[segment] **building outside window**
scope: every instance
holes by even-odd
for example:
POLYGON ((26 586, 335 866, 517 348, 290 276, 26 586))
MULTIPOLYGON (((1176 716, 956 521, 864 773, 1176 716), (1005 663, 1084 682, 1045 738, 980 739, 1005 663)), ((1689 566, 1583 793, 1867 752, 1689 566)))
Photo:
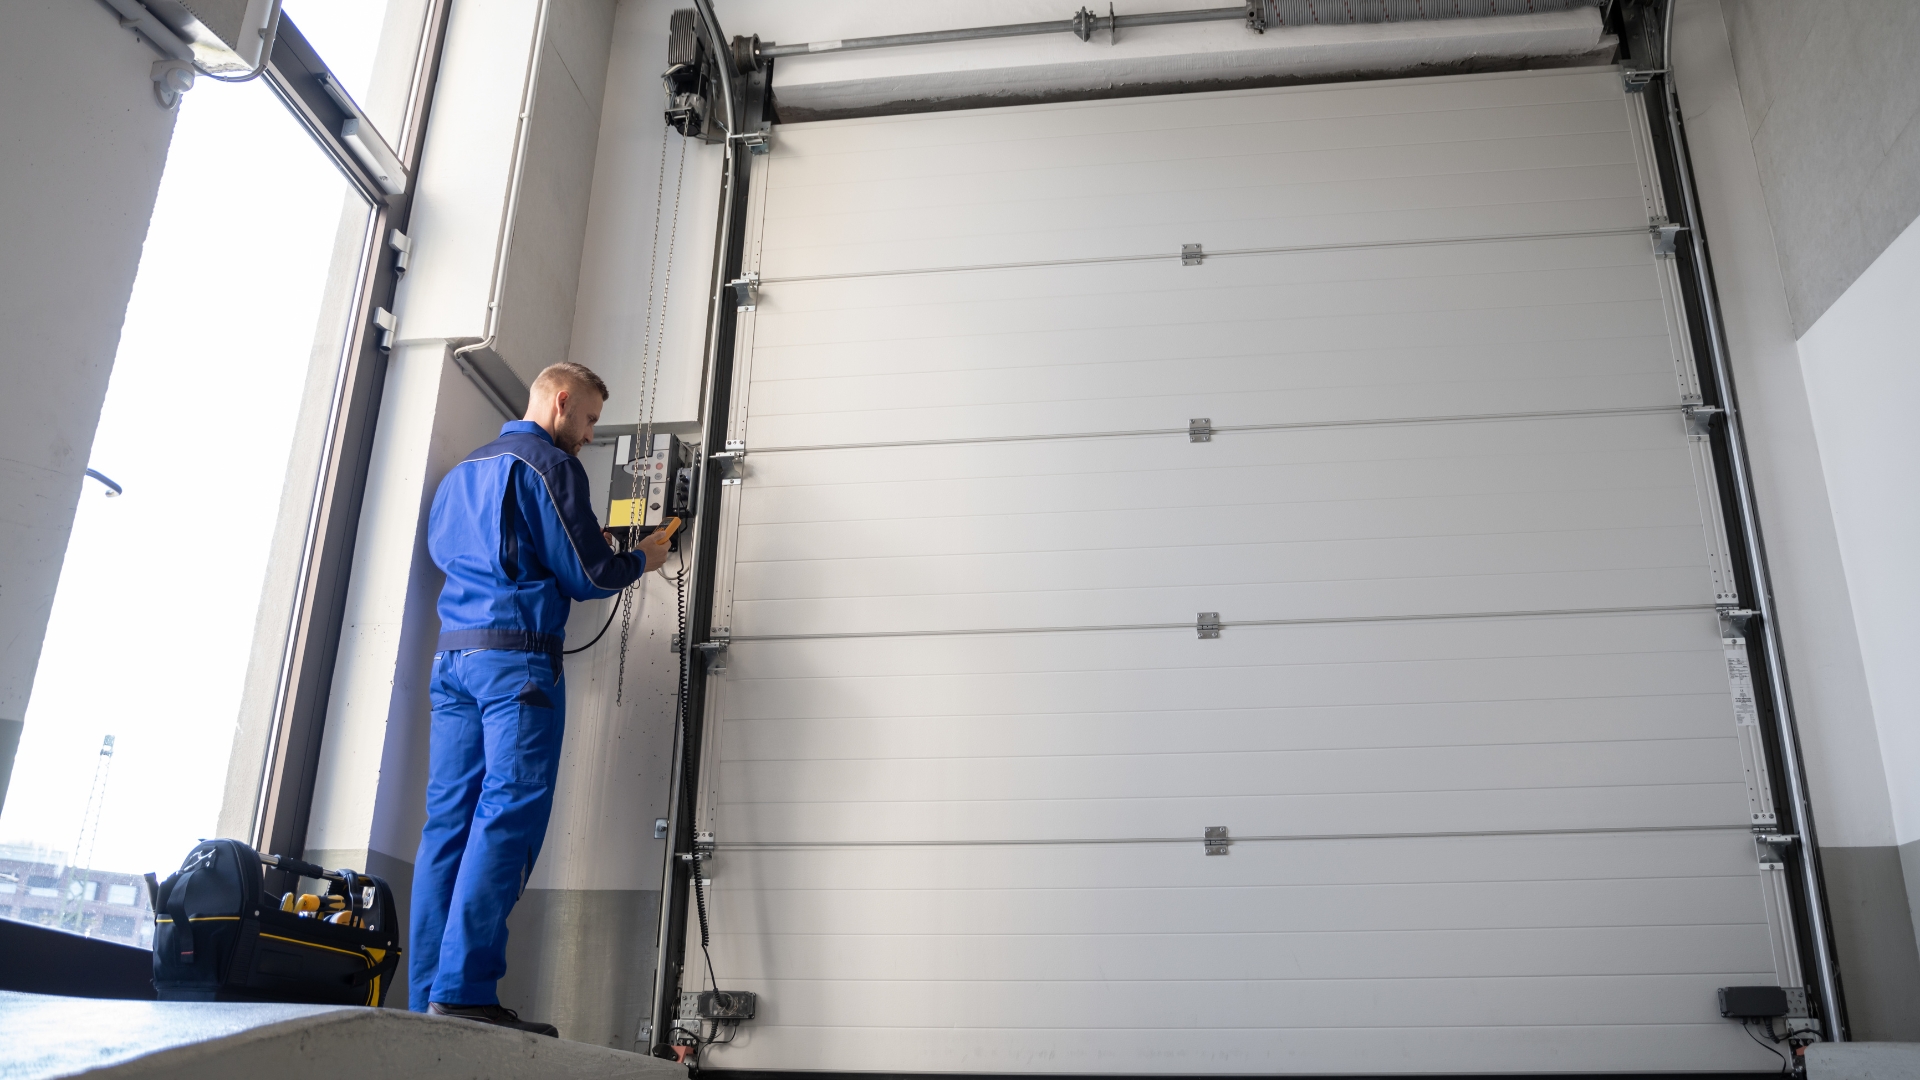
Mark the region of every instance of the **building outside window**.
MULTIPOLYGON (((202 838, 242 834, 263 777, 265 744, 337 376, 343 363, 374 208, 262 79, 233 85, 202 78, 183 97, 88 465, 119 488, 89 480, 77 510, 0 823, 0 916, 143 946, 153 937, 146 873, 166 877, 202 838)), ((411 92, 425 0, 285 0, 285 15, 392 143, 411 92)))

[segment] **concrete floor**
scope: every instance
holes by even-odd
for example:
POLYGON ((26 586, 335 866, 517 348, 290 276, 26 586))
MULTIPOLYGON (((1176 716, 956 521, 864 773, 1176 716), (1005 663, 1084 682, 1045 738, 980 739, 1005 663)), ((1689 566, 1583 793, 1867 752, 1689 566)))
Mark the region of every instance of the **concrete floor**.
POLYGON ((498 1078, 504 1080, 562 1075, 589 1080, 620 1077, 684 1080, 686 1068, 666 1061, 597 1046, 550 1039, 449 1018, 429 1017, 388 1009, 270 1004, 152 1002, 92 999, 0 992, 0 1080, 37 1080, 81 1076, 130 1080, 258 1080, 336 1080, 344 1074, 362 1078, 498 1078))

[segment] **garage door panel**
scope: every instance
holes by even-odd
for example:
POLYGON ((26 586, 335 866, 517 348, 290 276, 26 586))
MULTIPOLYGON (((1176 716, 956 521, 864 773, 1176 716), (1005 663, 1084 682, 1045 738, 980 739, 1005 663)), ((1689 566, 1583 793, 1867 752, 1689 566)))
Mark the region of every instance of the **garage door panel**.
POLYGON ((1749 821, 1745 786, 1735 778, 1725 783, 1645 784, 1563 788, 1240 796, 1196 794, 1174 799, 1155 798, 1067 801, 808 803, 716 804, 716 816, 743 843, 843 842, 847 843, 1049 841, 1064 837, 1110 840, 1183 833, 1199 836, 1205 826, 1223 824, 1252 835, 1358 836, 1530 829, 1553 831, 1629 828, 1739 826, 1749 821))
MULTIPOLYGON (((1052 936, 1078 937, 1117 952, 1131 939, 1181 928, 1194 935, 1262 934, 1290 938, 1310 928, 1338 934, 1635 927, 1646 923, 1677 928, 1765 922, 1759 884, 1752 873, 1715 877, 1459 882, 1224 884, 1211 864, 1201 867, 1196 843, 1177 849, 1181 862, 1160 867, 1171 876, 1154 885, 1126 879, 1097 888, 1076 887, 1083 878, 1047 872, 1044 863, 1012 874, 1003 859, 979 859, 970 881, 952 889, 900 890, 887 886, 904 867, 888 853, 874 852, 844 861, 846 875, 832 881, 806 874, 805 887, 783 887, 784 876, 766 873, 764 861, 791 853, 730 851, 716 864, 711 903, 742 931, 723 934, 739 963, 753 963, 750 953, 804 947, 803 938, 835 939, 914 937, 967 947, 989 938, 1033 942, 1052 936)), ((1292 844, 1240 844, 1229 858, 1261 861, 1272 877, 1287 878, 1292 844)), ((762 974, 796 975, 801 965, 788 963, 783 971, 762 974)))
MULTIPOLYGON (((1086 923, 1085 932, 1150 929, 1124 919, 1151 919, 1156 900, 1185 905, 1228 927, 1244 925, 1260 931, 1301 929, 1274 911, 1320 889, 1352 887, 1344 896, 1377 895, 1366 903, 1418 908, 1416 888, 1442 884, 1434 911, 1465 911, 1496 902, 1474 889, 1531 883, 1503 903, 1526 906, 1526 898, 1577 892, 1599 898, 1636 896, 1643 887, 1683 899, 1663 900, 1659 923, 1672 922, 1670 904, 1699 902, 1703 912, 1733 896, 1728 923, 1748 920, 1761 877, 1752 859, 1752 837, 1744 825, 1723 829, 1542 835, 1432 836, 1235 843, 1227 857, 1205 861, 1197 835, 1165 843, 1110 844, 803 846, 757 848, 722 839, 715 888, 723 891, 784 893, 792 903, 825 905, 813 914, 781 904, 754 924, 767 933, 798 933, 815 924, 824 932, 930 932, 949 924, 959 932, 990 932, 987 910, 1011 906, 1038 919, 1066 918, 1057 928, 1071 930, 1075 908, 1115 912, 1118 922, 1086 923), (878 911, 909 898, 913 906, 891 916, 878 911)), ((1625 925, 1633 904, 1622 902, 1611 920, 1525 921, 1514 925, 1625 925)), ((1379 923, 1403 928, 1499 925, 1449 916, 1445 920, 1379 923)), ((1024 917, 1011 927, 1038 934, 1053 924, 1024 917)), ((1536 908, 1545 917, 1557 910, 1549 905, 1536 908)), ((1339 924, 1347 930, 1374 924, 1339 924)))
MULTIPOLYGON (((1481 663, 1506 659, 1518 663, 1573 659, 1596 665, 1642 662, 1676 664, 1724 675, 1716 618, 1710 610, 1692 611, 1522 618, 1456 619, 1251 626, 1229 624, 1218 640, 1199 640, 1190 627, 1052 634, 912 635, 739 642, 726 670, 728 717, 751 715, 736 704, 760 682, 859 673, 864 680, 966 677, 985 671, 1012 677, 1083 673, 1100 685, 1136 676, 1204 679, 1226 691, 1228 672, 1259 678, 1269 669, 1367 664, 1481 663)), ((1241 702, 1212 694, 1180 703, 1183 709, 1259 707, 1301 703, 1273 697, 1241 702)), ((1127 697, 1122 708, 1149 708, 1143 698, 1127 697)), ((921 713, 911 699, 901 702, 901 714, 921 713)), ((1483 694, 1465 700, 1502 700, 1515 695, 1483 694)), ((778 688, 782 694, 801 694, 803 686, 778 688)), ((1655 689, 1622 685, 1627 694, 1655 689)), ((1086 708, 1103 708, 1091 697, 1086 708)))
POLYGON ((1658 489, 1691 485, 1691 470, 1678 415, 1644 414, 1547 423, 1533 420, 1380 425, 1364 432, 1341 428, 1224 432, 1202 445, 1179 436, 1148 439, 1057 439, 986 445, 856 448, 829 454, 764 454, 750 460, 740 506, 742 524, 903 519, 943 515, 959 509, 996 516, 1140 508, 1180 509, 1425 498, 1568 490, 1658 489), (925 469, 919 481, 908 478, 915 467, 925 469))
MULTIPOLYGON (((1691 487, 1507 493, 1415 499, 1320 502, 1308 513, 1295 504, 1238 505, 1232 515, 1216 515, 1208 524, 1208 539, 1219 545, 1372 539, 1414 536, 1473 536, 1583 529, 1612 532, 1697 525, 1699 518, 1698 499, 1691 487)), ((1088 551, 1127 549, 1138 543, 1144 513, 1158 520, 1182 507, 1154 507, 1123 507, 1079 512, 1080 524, 1061 530, 1009 529, 1000 515, 954 513, 913 519, 864 520, 856 530, 839 521, 769 521, 740 527, 739 548, 742 564, 802 558, 802 552, 819 552, 821 557, 874 558, 1071 550, 1088 551)))
POLYGON ((1220 797, 1260 796, 1276 790, 1296 795, 1406 793, 1474 788, 1490 790, 1736 782, 1740 779, 1738 751, 1730 734, 1718 738, 1637 743, 1563 744, 1269 752, 1229 751, 1139 755, 983 756, 847 761, 767 761, 727 763, 716 776, 721 805, 843 803, 970 802, 1181 798, 1196 790, 1220 797))
POLYGON ((927 402, 911 408, 917 438, 1006 430, 1011 425, 988 410, 1024 406, 1035 431, 1077 432, 1168 427, 1196 408, 1271 423, 1327 422, 1356 419, 1635 407, 1669 403, 1676 397, 1673 367, 1664 338, 1649 337, 1570 343, 1531 343, 1456 350, 1436 358, 1436 350, 1396 349, 1298 355, 1280 352, 1235 356, 1172 356, 1130 360, 1065 358, 1016 368, 899 372, 757 382, 752 407, 762 422, 828 413, 858 432, 894 411, 879 404, 888 401, 927 402))
POLYGON ((772 981, 799 977, 838 981, 1009 981, 1050 983, 1169 980, 1265 983, 1269 981, 1670 975, 1714 971, 1766 969, 1771 963, 1770 952, 1751 924, 1666 927, 1572 927, 1429 931, 1221 933, 1202 930, 1119 936, 1045 933, 1028 937, 934 935, 811 935, 787 939, 770 949, 762 939, 724 936, 714 942, 716 964, 724 963, 735 978, 772 981))
MULTIPOLYGON (((1361 704, 1386 705, 1428 701, 1454 702, 1600 696, 1612 689, 1630 689, 1633 694, 1701 694, 1724 689, 1724 662, 1712 654, 1616 654, 1415 661, 1354 661, 1311 665, 1300 663, 1213 669, 1190 675, 1175 671, 1169 661, 1185 650, 1168 640, 1176 631, 1159 631, 1163 659, 1147 667, 1121 671, 1004 671, 917 676, 892 674, 860 676, 859 645, 849 645, 838 664, 823 665, 815 675, 779 681, 751 679, 747 643, 741 644, 741 681, 727 690, 732 715, 883 715, 890 711, 951 713, 956 703, 969 711, 1004 712, 1064 709, 1167 708, 1198 700, 1213 708, 1253 708, 1279 701, 1298 706, 1361 704), (895 705, 901 695, 928 700, 924 706, 895 705), (829 679, 846 681, 844 686, 822 685, 829 679)), ((1228 628, 1234 636, 1263 637, 1275 627, 1228 628)), ((952 645, 955 658, 980 656, 972 641, 952 645)), ((1030 637, 1026 644, 1043 654, 1056 652, 1030 637)))
POLYGON ((1160 132, 1207 128, 1228 132, 1277 118, 1352 120, 1372 116, 1419 115, 1464 110, 1519 108, 1597 101, 1621 101, 1618 69, 1597 66, 1583 71, 1556 72, 1551 80, 1500 74, 1467 79, 1441 77, 1374 83, 1299 86, 1275 90, 1163 96, 1042 105, 1013 109, 985 109, 788 125, 782 134, 801 142, 795 151, 814 158, 849 152, 864 153, 882 146, 904 151, 932 145, 970 143, 988 147, 1056 138, 1066 134, 1107 132, 1150 141, 1160 132))
POLYGON ((863 761, 922 756, 1044 757, 1065 754, 1183 754, 1230 746, 1249 753, 1338 749, 1375 749, 1693 739, 1725 736, 1727 720, 1718 690, 1694 697, 1678 696, 1322 707, 1272 706, 1261 708, 993 714, 971 712, 958 702, 954 712, 929 716, 902 715, 799 717, 783 715, 729 720, 719 729, 720 752, 727 762, 832 760, 863 761))
MULTIPOLYGON (((1115 549, 855 559, 815 558, 803 561, 741 562, 735 581, 736 602, 931 596, 952 593, 979 595, 979 583, 990 580, 998 593, 1032 594, 1049 604, 1062 582, 1073 581, 1075 590, 1128 591, 1143 597, 1151 590, 1140 584, 1143 561, 1156 567, 1154 588, 1351 582, 1362 577, 1405 584, 1419 580, 1686 569, 1695 573, 1705 554, 1698 525, 1662 529, 1612 530, 1602 534, 1565 531, 1251 545, 1189 544, 1172 537, 1136 536, 1133 546, 1115 549)), ((1680 578, 1683 595, 1699 596, 1697 582, 1680 578)))
POLYGON ((716 602, 730 642, 710 687, 699 825, 718 835, 710 911, 721 982, 766 994, 740 1043, 710 1050, 712 1067, 891 1072, 1332 1073, 1756 1069, 1778 1061, 1716 1015, 1714 987, 1776 980, 1778 913, 1756 864, 1749 801, 1681 396, 1671 274, 1652 254, 1641 147, 1615 70, 1253 91, 785 127, 758 183, 750 251, 763 285, 741 332, 746 475, 725 494, 730 558, 716 602), (1217 824, 1232 832, 1226 858, 1207 858, 1200 837, 1217 824), (1200 611, 1225 619, 1218 639, 1195 634, 1200 611), (1211 418, 1212 442, 1187 440, 1191 417, 1211 418))
POLYGON ((1454 244, 1214 257, 1199 266, 1183 266, 1176 257, 1094 265, 1020 267, 973 273, 909 275, 769 283, 756 312, 756 349, 845 334, 849 317, 876 337, 896 336, 906 326, 941 334, 977 331, 981 305, 991 305, 994 325, 1040 330, 1136 323, 1156 325, 1236 319, 1251 311, 1282 316, 1347 313, 1367 314, 1564 303, 1572 293, 1594 301, 1657 299, 1660 295, 1645 233, 1568 239, 1454 244), (1157 298, 1153 311, 1139 308, 1143 294, 1157 298))
MULTIPOLYGON (((1355 236, 1354 231, 1444 217, 1457 228, 1491 207, 1535 207, 1525 220, 1540 227, 1532 231, 1563 231, 1569 208, 1584 203, 1583 220, 1617 224, 1639 198, 1639 169, 1629 158, 1617 164, 1554 165, 1501 171, 1381 176, 1282 182, 1270 175, 1225 171, 1200 177, 1174 166, 1153 166, 1103 174, 1101 189, 1037 190, 1021 175, 926 177, 913 186, 856 180, 808 189, 803 196, 785 198, 768 207, 768 228, 793 245, 812 249, 883 243, 907 233, 943 242, 971 235, 983 226, 999 236, 1072 231, 1071 243, 1111 255, 1158 254, 1157 246, 1128 250, 1123 243, 1156 244, 1171 226, 1215 236, 1216 247, 1285 246, 1234 241, 1246 226, 1265 239, 1307 235, 1355 236), (1100 236, 1074 222, 1104 221, 1121 234, 1100 236), (991 225, 978 221, 989 210, 991 225)), ((1486 235, 1523 233, 1515 219, 1502 219, 1486 235)))
POLYGON ((1689 605, 1709 609, 1714 599, 1710 584, 1693 566, 1642 570, 1440 576, 1264 584, 1228 583, 1033 592, 967 592, 965 583, 950 579, 942 584, 952 591, 912 595, 788 600, 736 600, 729 615, 734 633, 748 636, 1000 631, 1192 622, 1198 610, 1216 611, 1229 620, 1433 617, 1461 614, 1540 612, 1689 605))
MULTIPOLYGON (((1660 334, 1666 317, 1650 284, 1627 300, 1564 295, 1550 305, 1507 305, 1497 294, 1449 309, 1434 306, 1406 311, 1413 299, 1398 296, 1364 300, 1363 322, 1306 307, 1296 314, 1268 315, 1270 304, 1223 307, 1224 318, 1199 314, 1180 322, 1141 317, 1137 299, 1129 311, 1115 307, 1113 319, 1070 308, 1082 305, 1061 303, 1048 310, 1029 311, 1029 326, 998 319, 940 331, 917 319, 869 319, 838 311, 780 318, 772 308, 756 321, 756 348, 766 350, 825 343, 848 349, 872 342, 900 354, 934 348, 975 354, 982 345, 1027 341, 1023 348, 1040 360, 1061 352, 1103 351, 1111 344, 1122 347, 1121 360, 1136 355, 1205 355, 1244 350, 1249 341, 1285 342, 1291 351, 1326 351, 1400 347, 1423 343, 1442 347, 1660 334), (763 326, 769 339, 757 341, 763 326), (1134 340, 1141 331, 1152 336, 1134 340)), ((769 368, 765 377, 778 378, 780 371, 769 368)))
POLYGON ((1182 244, 1199 243, 1212 252, 1352 245, 1395 245, 1494 237, 1556 236, 1597 231, 1638 232, 1645 217, 1643 200, 1624 197, 1484 205, 1283 219, 1249 226, 1228 217, 1184 225, 1075 227, 1060 225, 1045 231, 1009 235, 993 232, 919 244, 881 238, 869 243, 782 250, 760 260, 768 286, 806 277, 926 272, 1014 264, 1158 258, 1174 263, 1182 244))
MULTIPOLYGON (((987 996, 966 982, 897 980, 878 983, 818 980, 768 981, 764 1016, 769 1026, 853 1025, 880 1028, 920 1024, 934 1015, 957 1027, 1013 1032, 1036 1028, 1035 1015, 1060 1018, 1047 1027, 1108 1030, 1141 1024, 1176 1029, 1259 1028, 1285 1016, 1289 1026, 1367 1029, 1366 1018, 1385 1015, 1406 1018, 1406 1027, 1496 1027, 1591 1023, 1599 1009, 1623 1024, 1719 1021, 1713 1004, 1715 986, 1756 972, 1735 970, 1707 974, 1424 979, 1280 980, 1232 983, 1230 994, 1212 980, 1135 982, 1050 980, 1006 983, 987 996)), ((975 1036, 990 1043, 992 1036, 978 1031, 975 1036)))
POLYGON ((1271 154, 1297 154, 1394 146, 1451 145, 1468 142, 1626 132, 1626 119, 1618 99, 1515 103, 1494 107, 1365 112, 1333 116, 1287 115, 1287 97, 1265 97, 1266 114, 1229 125, 1205 122, 1206 109, 1193 101, 1182 102, 1167 114, 1188 121, 1159 127, 1096 130, 1075 120, 1099 114, 1097 108, 1053 111, 1046 135, 1022 138, 1004 130, 968 135, 969 118, 918 128, 922 134, 945 130, 948 138, 918 138, 914 154, 903 154, 893 140, 868 138, 859 145, 837 139, 830 124, 797 128, 783 145, 781 189, 790 193, 833 182, 852 172, 881 178, 950 176, 950 168, 1003 159, 1024 169, 1045 170, 1062 164, 1202 160, 1215 167, 1204 171, 1232 171, 1231 158, 1271 154))
MULTIPOLYGON (((1778 1059, 1750 1042, 1735 1027, 1716 1019, 1691 1024, 1597 1025, 1575 1021, 1565 1025, 1494 1025, 1404 1029, 1352 1026, 1266 1028, 1210 1029, 1199 1039, 1189 1026, 1145 1026, 1128 1029, 992 1030, 934 1024, 871 1029, 857 1025, 764 1028, 750 1052, 797 1069, 883 1071, 896 1069, 935 1072, 959 1063, 972 1072, 1109 1072, 1123 1062, 1152 1062, 1155 1073, 1177 1075, 1268 1074, 1326 1075, 1352 1071, 1375 1076, 1486 1068, 1491 1047, 1497 1047, 1498 1071, 1526 1073, 1565 1071, 1569 1061, 1605 1061, 1624 1071, 1778 1069, 1778 1059)), ((1684 999, 1708 980, 1664 988, 1660 1001, 1684 999)), ((729 1052, 736 1061, 750 1049, 743 1045, 729 1052)), ((1167 1023, 1156 1015, 1149 1024, 1167 1023)))

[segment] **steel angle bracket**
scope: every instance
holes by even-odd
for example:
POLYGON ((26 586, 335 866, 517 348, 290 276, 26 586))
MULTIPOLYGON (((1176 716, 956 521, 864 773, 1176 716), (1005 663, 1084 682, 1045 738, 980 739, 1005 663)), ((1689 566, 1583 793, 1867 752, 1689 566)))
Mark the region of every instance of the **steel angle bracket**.
POLYGON ((1661 219, 1650 223, 1649 232, 1653 242, 1654 252, 1657 256, 1671 258, 1676 255, 1679 232, 1685 231, 1685 226, 1661 219))
POLYGON ((761 283, 760 275, 756 272, 747 272, 729 282, 729 286, 734 290, 738 309, 744 311, 752 311, 757 309, 757 293, 761 283))
POLYGON ((726 449, 711 456, 710 461, 718 469, 722 486, 736 486, 741 484, 746 474, 746 463, 747 451, 743 443, 730 441, 726 445, 726 449))

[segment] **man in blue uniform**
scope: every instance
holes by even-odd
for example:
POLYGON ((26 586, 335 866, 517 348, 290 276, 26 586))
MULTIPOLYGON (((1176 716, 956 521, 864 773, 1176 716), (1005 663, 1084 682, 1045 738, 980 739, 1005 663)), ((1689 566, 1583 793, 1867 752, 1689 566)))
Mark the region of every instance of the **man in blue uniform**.
POLYGON ((571 602, 612 596, 665 560, 669 530, 657 530, 628 554, 611 550, 591 506, 589 478, 575 454, 590 439, 608 393, 603 380, 583 366, 563 362, 544 369, 532 385, 526 419, 503 425, 499 438, 475 451, 450 471, 437 490, 429 522, 429 552, 446 577, 438 606, 442 629, 434 659, 427 820, 416 861, 410 927, 409 1008, 557 1036, 554 1026, 524 1020, 498 1003, 496 984, 505 972, 506 918, 526 885, 548 826, 566 712, 560 656, 571 602))

